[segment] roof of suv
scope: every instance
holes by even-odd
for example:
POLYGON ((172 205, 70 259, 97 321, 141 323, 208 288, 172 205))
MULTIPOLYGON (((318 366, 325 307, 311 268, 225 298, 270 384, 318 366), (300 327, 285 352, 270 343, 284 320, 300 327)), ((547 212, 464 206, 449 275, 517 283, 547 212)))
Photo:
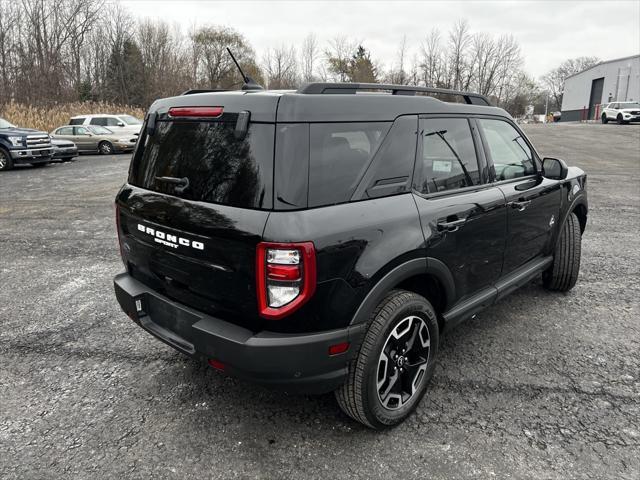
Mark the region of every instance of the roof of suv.
POLYGON ((227 111, 237 112, 245 110, 251 111, 251 121, 258 122, 352 122, 392 121, 400 115, 413 114, 479 114, 496 115, 511 118, 505 110, 488 105, 486 98, 476 94, 418 87, 364 84, 309 84, 296 91, 271 90, 219 91, 192 93, 158 100, 151 106, 150 111, 165 114, 171 106, 222 106, 227 111), (419 95, 423 92, 450 95, 466 96, 467 104, 445 102, 431 96, 419 95), (392 94, 379 92, 379 90, 392 90, 392 94), (485 105, 477 104, 486 101, 485 105))

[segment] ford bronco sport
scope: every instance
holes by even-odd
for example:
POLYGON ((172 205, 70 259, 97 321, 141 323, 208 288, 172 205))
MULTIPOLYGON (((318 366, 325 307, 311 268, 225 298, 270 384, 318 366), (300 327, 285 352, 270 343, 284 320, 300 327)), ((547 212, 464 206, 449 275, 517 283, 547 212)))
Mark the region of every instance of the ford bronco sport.
POLYGON ((506 111, 490 106, 487 98, 473 93, 394 85, 313 83, 294 91, 197 92, 155 101, 146 116, 127 180, 115 199, 120 250, 127 271, 114 277, 117 301, 133 321, 165 343, 228 374, 291 391, 318 393, 335 391, 338 403, 347 414, 369 427, 382 428, 399 423, 416 408, 432 375, 442 333, 540 275, 545 288, 565 292, 575 285, 580 263, 581 236, 587 221, 586 174, 556 158, 542 158, 506 111))

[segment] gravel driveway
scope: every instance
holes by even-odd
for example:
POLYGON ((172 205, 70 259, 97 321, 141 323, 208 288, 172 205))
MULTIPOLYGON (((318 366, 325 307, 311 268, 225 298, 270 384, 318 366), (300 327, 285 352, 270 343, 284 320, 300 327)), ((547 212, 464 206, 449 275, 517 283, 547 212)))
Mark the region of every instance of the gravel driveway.
POLYGON ((53 478, 262 478, 266 479, 347 478, 434 478, 640 479, 640 210, 640 126, 555 124, 524 126, 541 153, 561 157, 587 171, 591 211, 583 244, 582 270, 576 288, 568 294, 548 293, 536 281, 451 332, 445 339, 431 387, 415 415, 393 430, 376 434, 342 415, 330 394, 320 397, 289 396, 228 378, 170 349, 133 324, 119 309, 112 290, 112 277, 122 269, 115 237, 113 198, 126 176, 129 156, 81 156, 76 162, 37 169, 27 167, 0 173, 0 477, 8 479, 53 478))

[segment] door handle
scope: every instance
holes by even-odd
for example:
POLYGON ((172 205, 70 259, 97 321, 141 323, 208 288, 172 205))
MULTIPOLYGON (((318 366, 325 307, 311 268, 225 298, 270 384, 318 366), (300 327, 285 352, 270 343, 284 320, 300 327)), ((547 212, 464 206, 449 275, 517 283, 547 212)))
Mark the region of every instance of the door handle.
POLYGON ((463 218, 450 221, 440 221, 436 224, 439 231, 443 231, 454 232, 458 230, 460 226, 466 223, 467 219, 466 218, 463 218))
POLYGON ((531 200, 523 200, 521 201, 517 201, 509 202, 509 204, 513 209, 517 209, 519 211, 524 211, 526 208, 531 202, 531 200))

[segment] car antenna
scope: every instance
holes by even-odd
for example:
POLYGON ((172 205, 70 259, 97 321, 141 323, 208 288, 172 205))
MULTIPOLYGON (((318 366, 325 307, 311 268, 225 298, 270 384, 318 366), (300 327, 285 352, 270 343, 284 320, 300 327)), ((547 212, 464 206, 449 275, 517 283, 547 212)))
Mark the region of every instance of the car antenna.
POLYGON ((254 80, 250 77, 245 74, 237 61, 229 47, 226 48, 226 49, 233 61, 237 67, 243 79, 244 83, 241 90, 263 90, 265 89, 254 80))

